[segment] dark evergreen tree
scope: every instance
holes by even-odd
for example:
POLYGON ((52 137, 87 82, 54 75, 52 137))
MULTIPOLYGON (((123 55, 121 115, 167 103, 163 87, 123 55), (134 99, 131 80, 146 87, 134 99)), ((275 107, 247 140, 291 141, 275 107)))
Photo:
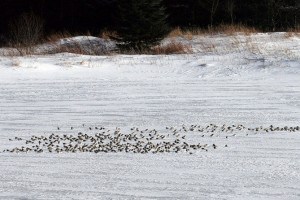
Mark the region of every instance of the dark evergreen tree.
POLYGON ((162 0, 119 0, 118 4, 119 14, 118 37, 116 38, 118 45, 121 50, 130 50, 141 51, 146 50, 159 43, 165 36, 168 32, 168 26, 166 22, 167 17, 164 6, 162 4, 162 0))
POLYGON ((252 26, 265 31, 282 31, 291 28, 296 28, 300 26, 300 0, 211 0, 0 0, 0 45, 7 45, 10 30, 9 23, 20 17, 23 13, 33 13, 43 19, 44 23, 44 36, 57 32, 62 32, 66 31, 75 34, 82 34, 88 31, 95 36, 98 36, 101 31, 108 30, 114 31, 117 29, 124 40, 125 44, 142 47, 145 41, 149 44, 154 38, 158 39, 162 37, 167 30, 165 25, 166 17, 165 12, 168 13, 167 23, 172 27, 191 28, 206 28, 211 25, 216 26, 220 24, 242 24, 248 26, 252 26), (166 11, 162 6, 166 6, 166 11))

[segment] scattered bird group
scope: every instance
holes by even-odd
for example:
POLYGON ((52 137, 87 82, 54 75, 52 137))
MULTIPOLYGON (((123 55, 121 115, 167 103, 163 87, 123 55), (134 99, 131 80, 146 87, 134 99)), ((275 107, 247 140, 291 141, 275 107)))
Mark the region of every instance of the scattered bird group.
MULTIPOLYGON (((113 130, 107 130, 103 127, 94 127, 96 128, 89 127, 88 130, 98 130, 94 135, 80 132, 75 135, 59 134, 52 134, 48 136, 33 136, 29 139, 25 140, 21 138, 16 138, 19 140, 24 140, 26 145, 19 147, 4 150, 4 152, 18 153, 21 152, 33 152, 40 153, 44 152, 57 153, 66 152, 70 153, 85 152, 98 153, 102 152, 107 153, 111 152, 118 153, 116 152, 137 153, 143 154, 150 153, 172 153, 187 152, 191 154, 196 150, 203 150, 207 152, 209 145, 205 144, 188 144, 185 140, 186 135, 176 134, 159 134, 156 129, 148 130, 150 129, 140 130, 137 128, 131 128, 131 133, 127 134, 123 134, 119 127, 112 131, 113 130)), ((214 143, 213 147, 215 150, 216 146, 214 143)))
MULTIPOLYGON (((9 141, 26 141, 22 146, 4 150, 3 152, 19 153, 22 152, 30 152, 43 153, 41 152, 58 153, 64 152, 71 153, 83 152, 98 153, 115 153, 120 152, 145 154, 150 153, 176 153, 185 152, 191 154, 199 150, 206 151, 210 148, 213 149, 217 149, 217 145, 215 144, 210 145, 197 143, 198 144, 191 144, 186 141, 187 134, 191 133, 200 133, 202 137, 213 137, 223 132, 231 134, 226 136, 226 138, 235 136, 237 131, 242 131, 258 133, 264 132, 283 131, 295 132, 300 130, 299 126, 291 127, 286 126, 282 127, 276 127, 272 125, 268 127, 262 127, 248 128, 242 125, 225 125, 220 126, 213 124, 203 126, 199 125, 193 125, 187 126, 183 125, 178 128, 176 127, 166 127, 163 135, 161 134, 155 129, 141 129, 134 127, 130 128, 130 133, 122 133, 120 128, 116 128, 113 130, 107 129, 103 127, 88 127, 86 131, 94 131, 97 133, 91 134, 79 132, 73 135, 63 134, 55 134, 53 133, 47 136, 31 136, 31 138, 27 139, 16 137, 13 139, 9 139, 9 141)), ((57 131, 61 131, 61 127, 57 127, 57 131)), ((72 126, 70 130, 75 129, 72 126)), ((227 143, 224 147, 228 147, 227 143)), ((82 126, 85 127, 84 123, 82 126)))
POLYGON ((200 132, 210 133, 217 132, 228 132, 230 133, 236 131, 241 131, 243 130, 255 132, 274 132, 274 131, 278 132, 282 131, 287 132, 295 132, 300 131, 300 127, 298 126, 286 126, 282 127, 270 125, 271 126, 265 127, 261 126, 253 128, 248 127, 248 128, 243 125, 228 125, 224 124, 221 126, 219 126, 215 124, 210 124, 205 126, 197 125, 191 125, 187 128, 184 124, 180 129, 177 129, 173 127, 167 127, 165 128, 176 132, 177 131, 182 131, 186 132, 190 131, 195 132, 195 131, 200 132))

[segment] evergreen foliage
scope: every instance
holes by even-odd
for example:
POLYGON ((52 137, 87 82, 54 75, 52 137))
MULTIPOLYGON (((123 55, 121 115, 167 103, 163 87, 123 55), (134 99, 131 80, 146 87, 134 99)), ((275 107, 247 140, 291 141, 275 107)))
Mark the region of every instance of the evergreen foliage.
POLYGON ((148 49, 152 46, 158 44, 164 37, 168 32, 168 26, 166 22, 167 16, 165 13, 165 9, 162 5, 162 0, 119 0, 118 4, 119 14, 119 20, 118 37, 116 38, 118 45, 121 50, 126 50, 143 51, 148 49))

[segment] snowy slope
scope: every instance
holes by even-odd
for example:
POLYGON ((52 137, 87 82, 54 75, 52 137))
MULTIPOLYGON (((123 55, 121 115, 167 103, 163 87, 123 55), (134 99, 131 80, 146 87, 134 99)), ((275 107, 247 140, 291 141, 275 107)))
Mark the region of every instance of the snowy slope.
MULTIPOLYGON (((213 123, 219 125, 241 124, 248 127, 289 126, 300 126, 300 39, 296 36, 287 37, 286 33, 275 33, 244 36, 202 36, 191 39, 177 38, 175 39, 192 46, 194 53, 183 55, 133 55, 87 56, 66 53, 51 55, 42 55, 23 57, 0 57, 0 151, 22 145, 22 141, 9 141, 10 138, 21 137, 28 140, 32 135, 69 134, 76 134, 80 131, 93 135, 97 130, 89 130, 88 127, 103 126, 113 130, 117 127, 121 127, 122 132, 129 133, 131 127, 155 129, 162 133, 167 132, 165 126, 180 127, 184 124, 188 126, 195 124, 203 126, 213 123)), ((203 136, 193 132, 187 133, 187 141, 208 144, 208 151, 196 151, 192 155, 185 153, 144 154, 122 153, 95 154, 91 153, 41 153, 0 153, 0 199, 296 199, 300 199, 300 132, 279 131, 269 132, 260 131, 256 132, 240 131, 228 134, 218 131, 212 137, 209 132, 203 136), (216 144, 218 148, 212 149, 211 144, 216 144)))

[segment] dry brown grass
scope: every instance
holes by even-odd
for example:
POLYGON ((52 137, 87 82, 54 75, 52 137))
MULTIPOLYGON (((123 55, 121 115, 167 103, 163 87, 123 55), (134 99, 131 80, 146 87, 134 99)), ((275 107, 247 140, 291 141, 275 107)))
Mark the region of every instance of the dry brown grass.
MULTIPOLYGON (((48 36, 45 38, 45 42, 56 42, 62 39, 74 37, 75 36, 79 34, 72 34, 66 31, 62 32, 59 32, 53 33, 48 36)), ((86 33, 89 34, 89 32, 86 33)))
POLYGON ((299 26, 295 28, 291 28, 286 31, 284 35, 287 39, 288 38, 296 36, 300 36, 300 26, 299 26))
POLYGON ((173 40, 165 44, 161 44, 153 47, 149 49, 136 50, 134 49, 119 50, 118 52, 119 54, 134 55, 138 55, 142 54, 149 55, 163 55, 178 54, 182 54, 191 53, 192 51, 191 47, 182 43, 173 40))
MULTIPOLYGON (((196 29, 192 29, 186 30, 181 29, 180 27, 177 27, 171 31, 168 35, 167 38, 180 37, 182 37, 190 40, 194 38, 192 37, 195 35, 201 35, 197 33, 196 34, 196 29)), ((197 29, 197 30, 201 30, 199 29, 197 29)))
POLYGON ((191 47, 186 45, 179 42, 173 41, 172 41, 169 43, 164 45, 160 45, 153 48, 152 48, 150 53, 157 55, 160 54, 166 55, 173 54, 181 54, 190 53, 192 52, 191 47))
POLYGON ((205 29, 203 28, 196 28, 188 29, 184 30, 179 27, 177 27, 171 31, 167 37, 171 38, 174 37, 183 37, 187 39, 191 39, 194 37, 192 36, 203 35, 212 35, 221 34, 230 35, 234 35, 238 33, 241 33, 245 35, 248 35, 259 32, 259 30, 255 29, 255 28, 237 24, 238 25, 233 25, 221 24, 221 25, 213 27, 209 27, 205 29))
POLYGON ((198 44, 200 45, 201 52, 210 52, 208 53, 216 52, 217 50, 217 46, 212 42, 204 42, 206 43, 202 43, 198 44))
POLYGON ((209 29, 210 34, 211 33, 223 34, 230 35, 235 35, 237 33, 242 33, 246 35, 251 35, 251 34, 259 32, 258 30, 252 27, 248 27, 243 25, 238 24, 236 25, 232 25, 222 24, 220 25, 209 29))
POLYGON ((105 30, 101 32, 99 37, 104 39, 108 39, 115 38, 117 37, 117 33, 118 32, 114 31, 105 30))
POLYGON ((284 33, 284 37, 288 39, 289 38, 290 38, 296 35, 296 33, 292 31, 288 31, 284 33))
POLYGON ((286 31, 289 32, 300 33, 300 25, 294 28, 290 28, 286 31))
POLYGON ((167 37, 181 37, 185 35, 186 33, 186 31, 182 31, 184 30, 179 27, 174 28, 170 33, 169 33, 167 37))

